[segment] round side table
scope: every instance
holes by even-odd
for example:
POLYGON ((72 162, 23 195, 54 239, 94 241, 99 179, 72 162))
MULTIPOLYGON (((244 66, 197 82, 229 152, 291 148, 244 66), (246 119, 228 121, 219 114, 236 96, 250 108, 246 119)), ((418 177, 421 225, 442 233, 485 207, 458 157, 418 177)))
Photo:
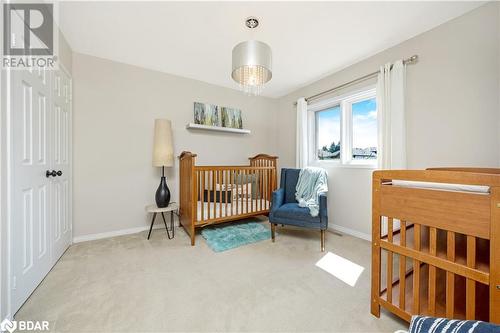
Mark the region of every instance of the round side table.
POLYGON ((148 236, 148 241, 152 231, 156 216, 159 212, 161 214, 166 230, 168 239, 172 239, 175 235, 174 226, 174 212, 177 216, 179 207, 177 203, 171 203, 166 207, 160 208, 155 204, 149 205, 145 207, 146 212, 153 214, 151 225, 148 236), (170 212, 170 230, 167 226, 166 219, 163 213, 170 212), (172 231, 172 236, 169 232, 172 231))

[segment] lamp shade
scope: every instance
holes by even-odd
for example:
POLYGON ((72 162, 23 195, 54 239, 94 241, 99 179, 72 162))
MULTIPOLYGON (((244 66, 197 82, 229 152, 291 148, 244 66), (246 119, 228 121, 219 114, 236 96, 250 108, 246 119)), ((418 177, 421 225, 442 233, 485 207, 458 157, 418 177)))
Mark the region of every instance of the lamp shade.
POLYGON ((258 95, 263 85, 272 79, 272 52, 270 46, 263 42, 255 40, 249 40, 238 44, 233 48, 232 55, 232 77, 240 86, 243 91, 250 94, 258 95))
POLYGON ((174 159, 172 137, 171 121, 166 119, 155 119, 154 135, 153 158, 153 166, 159 167, 163 166, 170 167, 174 165, 174 159))

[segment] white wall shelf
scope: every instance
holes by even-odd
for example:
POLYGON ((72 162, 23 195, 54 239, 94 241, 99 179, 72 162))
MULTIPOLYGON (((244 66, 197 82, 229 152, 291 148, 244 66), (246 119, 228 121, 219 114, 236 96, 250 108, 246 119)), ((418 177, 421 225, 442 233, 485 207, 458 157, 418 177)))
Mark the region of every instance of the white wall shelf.
POLYGON ((229 127, 211 126, 192 123, 188 123, 186 126, 187 129, 208 130, 213 131, 226 132, 242 134, 249 134, 252 132, 251 131, 247 129, 227 128, 229 127))

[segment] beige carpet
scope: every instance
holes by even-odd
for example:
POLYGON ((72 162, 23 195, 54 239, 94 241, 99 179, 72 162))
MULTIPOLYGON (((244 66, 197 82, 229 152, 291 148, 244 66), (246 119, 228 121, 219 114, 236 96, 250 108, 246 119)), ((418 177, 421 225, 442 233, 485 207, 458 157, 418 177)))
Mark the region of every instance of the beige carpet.
POLYGON ((343 257, 366 268, 353 288, 314 265, 324 254, 319 251, 319 232, 278 227, 277 242, 265 241, 215 254, 198 234, 196 247, 191 247, 187 236, 183 230, 177 229, 175 239, 168 240, 163 229, 154 230, 150 241, 146 240, 147 232, 137 234, 81 243, 71 246, 61 259, 16 315, 16 320, 49 320, 51 329, 60 332, 104 332, 225 331, 374 332, 391 332, 405 327, 405 323, 383 311, 380 320, 369 313, 370 259, 370 243, 356 238, 327 233, 326 250, 343 257))

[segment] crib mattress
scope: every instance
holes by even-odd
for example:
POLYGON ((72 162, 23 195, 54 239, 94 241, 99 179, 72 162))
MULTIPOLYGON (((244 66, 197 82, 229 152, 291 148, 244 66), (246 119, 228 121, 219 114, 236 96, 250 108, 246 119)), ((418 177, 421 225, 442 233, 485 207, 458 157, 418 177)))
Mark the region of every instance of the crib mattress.
POLYGON ((430 182, 410 181, 396 180, 392 180, 392 185, 397 186, 412 188, 431 189, 435 190, 439 190, 474 193, 483 194, 489 194, 490 190, 489 186, 472 185, 441 183, 430 182))
POLYGON ((236 216, 248 213, 257 212, 270 209, 270 201, 261 199, 256 199, 248 200, 248 210, 247 207, 247 200, 238 199, 240 200, 234 200, 232 203, 206 202, 197 201, 197 221, 202 221, 202 208, 204 212, 203 215, 203 220, 228 217, 232 216, 236 216), (210 213, 210 216, 207 215, 210 213))

